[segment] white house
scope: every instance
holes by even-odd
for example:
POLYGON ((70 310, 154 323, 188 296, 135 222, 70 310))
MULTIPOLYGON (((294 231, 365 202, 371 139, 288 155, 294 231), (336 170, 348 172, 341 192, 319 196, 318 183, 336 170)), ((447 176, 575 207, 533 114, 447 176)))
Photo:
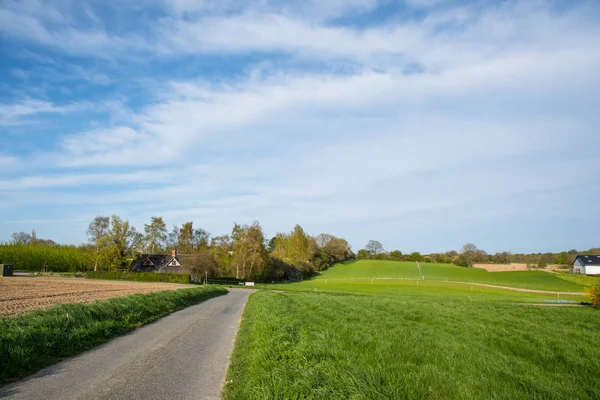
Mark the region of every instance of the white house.
POLYGON ((573 265, 574 273, 578 274, 593 275, 600 275, 600 256, 596 255, 580 255, 576 257, 573 265))

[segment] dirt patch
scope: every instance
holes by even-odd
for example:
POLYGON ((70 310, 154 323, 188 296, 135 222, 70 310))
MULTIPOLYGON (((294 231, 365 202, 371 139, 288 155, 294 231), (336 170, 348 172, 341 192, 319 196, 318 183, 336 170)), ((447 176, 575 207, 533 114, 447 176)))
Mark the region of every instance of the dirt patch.
POLYGON ((78 279, 58 278, 10 277, 0 278, 0 315, 12 315, 49 306, 55 304, 78 303, 86 303, 98 300, 103 300, 114 297, 121 297, 139 293, 148 293, 167 290, 173 290, 191 287, 187 285, 114 281, 98 281, 78 279))
MULTIPOLYGON (((490 272, 517 271, 523 271, 528 270, 527 264, 514 263, 512 264, 474 264, 474 267, 484 269, 490 272)), ((550 265, 545 268, 540 270, 551 271, 556 269, 559 267, 556 265, 550 265)))

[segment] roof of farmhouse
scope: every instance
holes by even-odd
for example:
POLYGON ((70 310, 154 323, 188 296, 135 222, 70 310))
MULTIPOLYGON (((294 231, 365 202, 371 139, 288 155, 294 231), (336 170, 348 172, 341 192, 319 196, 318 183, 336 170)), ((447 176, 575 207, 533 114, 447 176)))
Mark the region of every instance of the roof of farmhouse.
POLYGON ((596 266, 600 266, 600 255, 580 255, 578 256, 577 256, 576 260, 579 260, 583 262, 583 265, 596 266))

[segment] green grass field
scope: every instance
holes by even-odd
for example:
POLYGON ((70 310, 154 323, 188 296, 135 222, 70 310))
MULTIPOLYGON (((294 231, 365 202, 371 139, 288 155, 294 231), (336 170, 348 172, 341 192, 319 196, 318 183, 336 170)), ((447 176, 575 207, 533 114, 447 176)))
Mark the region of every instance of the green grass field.
MULTIPOLYGON (((528 286, 546 290, 583 291, 583 286, 540 271, 494 273, 451 266, 420 264, 425 280, 384 278, 419 277, 416 264, 366 261, 335 266, 313 280, 289 284, 261 285, 264 290, 250 296, 235 347, 224 393, 226 399, 581 399, 599 398, 600 382, 596 375, 600 368, 600 311, 587 307, 548 307, 529 304, 557 300, 558 295, 522 292, 433 280, 472 281, 518 287, 528 286), (488 275, 501 275, 490 279, 488 275)), ((585 302, 586 296, 561 296, 559 298, 585 302)))
POLYGON ((564 280, 550 273, 542 271, 523 271, 489 272, 483 269, 461 267, 451 264, 420 263, 420 272, 415 262, 403 262, 368 260, 363 260, 336 265, 312 280, 316 282, 339 280, 369 280, 373 279, 404 280, 412 280, 419 279, 427 281, 431 280, 471 282, 538 290, 558 291, 583 292, 584 288, 581 284, 564 280))

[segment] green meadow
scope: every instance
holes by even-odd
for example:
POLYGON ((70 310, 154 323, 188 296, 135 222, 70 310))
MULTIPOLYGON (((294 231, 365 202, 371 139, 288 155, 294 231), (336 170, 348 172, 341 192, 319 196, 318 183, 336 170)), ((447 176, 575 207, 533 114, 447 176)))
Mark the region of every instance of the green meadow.
POLYGON ((225 399, 581 399, 599 398, 600 380, 597 376, 600 365, 600 311, 589 307, 566 307, 544 306, 559 300, 586 301, 583 285, 540 271, 492 273, 447 265, 421 264, 421 276, 415 263, 399 263, 384 261, 362 261, 336 265, 315 279, 296 283, 258 286, 263 290, 250 296, 242 321, 230 367, 224 394, 225 399), (522 292, 457 283, 459 281, 583 293, 571 296, 522 292))

